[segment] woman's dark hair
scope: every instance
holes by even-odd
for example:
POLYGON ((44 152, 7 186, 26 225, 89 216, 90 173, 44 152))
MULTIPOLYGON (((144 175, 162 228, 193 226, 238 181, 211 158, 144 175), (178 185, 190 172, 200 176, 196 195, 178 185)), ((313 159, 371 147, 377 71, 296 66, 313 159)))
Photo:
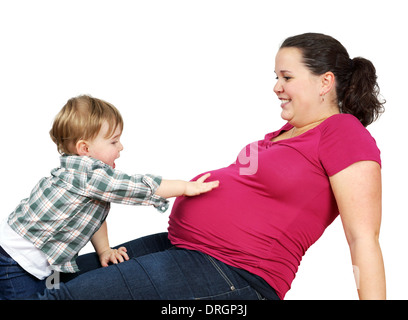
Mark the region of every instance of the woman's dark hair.
POLYGON ((384 110, 383 105, 385 101, 379 101, 379 88, 377 82, 376 70, 373 64, 367 59, 360 57, 355 58, 351 60, 347 51, 341 43, 332 37, 323 34, 315 33, 306 33, 287 38, 282 44, 281 48, 293 47, 301 50, 303 57, 303 62, 314 75, 321 75, 330 71, 335 75, 337 100, 342 113, 348 113, 353 115, 358 118, 365 127, 375 121, 384 110))

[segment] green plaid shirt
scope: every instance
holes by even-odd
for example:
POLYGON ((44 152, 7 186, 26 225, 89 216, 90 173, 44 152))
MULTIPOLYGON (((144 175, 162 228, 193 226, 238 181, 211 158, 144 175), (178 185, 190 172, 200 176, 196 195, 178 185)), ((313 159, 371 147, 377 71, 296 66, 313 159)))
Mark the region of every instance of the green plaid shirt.
POLYGON ((75 261, 78 253, 100 227, 104 221, 110 209, 110 202, 133 205, 152 205, 162 212, 167 211, 169 201, 154 194, 161 182, 161 176, 145 175, 128 175, 113 169, 101 161, 86 157, 62 155, 61 160, 61 167, 51 171, 51 176, 42 179, 33 189, 29 198, 23 200, 8 219, 8 223, 15 232, 30 241, 46 255, 52 269, 63 272, 75 272, 79 271, 75 261))

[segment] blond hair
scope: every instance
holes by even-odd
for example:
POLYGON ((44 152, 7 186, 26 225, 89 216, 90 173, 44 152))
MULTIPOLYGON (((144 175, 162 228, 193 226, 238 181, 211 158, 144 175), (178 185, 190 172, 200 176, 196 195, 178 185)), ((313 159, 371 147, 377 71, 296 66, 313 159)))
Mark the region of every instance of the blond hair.
POLYGON ((106 138, 110 138, 119 126, 123 131, 123 120, 121 115, 117 109, 111 104, 105 101, 86 95, 70 98, 55 118, 50 134, 51 138, 57 146, 59 154, 76 154, 76 145, 79 140, 93 140, 98 134, 104 121, 107 121, 109 128, 106 138))

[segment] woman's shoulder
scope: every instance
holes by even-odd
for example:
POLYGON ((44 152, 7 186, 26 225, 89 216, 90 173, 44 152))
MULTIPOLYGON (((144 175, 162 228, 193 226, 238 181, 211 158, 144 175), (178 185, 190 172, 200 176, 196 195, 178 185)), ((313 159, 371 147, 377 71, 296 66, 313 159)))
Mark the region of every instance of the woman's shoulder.
POLYGON ((381 165, 380 155, 380 151, 377 146, 375 140, 368 131, 357 118, 349 114, 338 114, 328 119, 320 126, 321 134, 319 142, 319 157, 327 173, 331 176, 347 166, 357 161, 370 160, 376 161, 381 165))
POLYGON ((343 114, 336 114, 330 117, 317 126, 313 136, 316 142, 320 153, 334 153, 334 150, 341 152, 354 152, 360 149, 369 149, 378 150, 375 139, 363 124, 354 115, 341 113, 343 114))
POLYGON ((354 116, 350 114, 349 114, 339 113, 341 114, 336 114, 327 119, 323 122, 322 123, 320 127, 321 130, 334 129, 341 129, 354 128, 366 130, 366 129, 358 119, 354 116))
POLYGON ((364 140, 369 139, 373 139, 370 133, 356 117, 350 114, 337 114, 332 116, 323 122, 319 127, 321 134, 321 139, 342 139, 346 137, 355 138, 359 137, 364 140))
POLYGON ((365 142, 374 140, 370 133, 356 117, 350 114, 337 114, 332 116, 322 123, 319 127, 321 134, 321 140, 346 140, 352 143, 355 138, 355 143, 360 142, 365 142))

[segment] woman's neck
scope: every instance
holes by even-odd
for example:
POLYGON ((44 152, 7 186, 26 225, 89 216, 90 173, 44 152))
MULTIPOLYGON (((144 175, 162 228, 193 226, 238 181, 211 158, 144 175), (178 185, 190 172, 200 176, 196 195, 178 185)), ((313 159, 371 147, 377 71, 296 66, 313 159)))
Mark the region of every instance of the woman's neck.
POLYGON ((332 115, 325 117, 318 120, 302 126, 296 127, 295 125, 290 131, 290 138, 298 136, 312 129, 320 124, 324 121, 331 116, 332 115))

